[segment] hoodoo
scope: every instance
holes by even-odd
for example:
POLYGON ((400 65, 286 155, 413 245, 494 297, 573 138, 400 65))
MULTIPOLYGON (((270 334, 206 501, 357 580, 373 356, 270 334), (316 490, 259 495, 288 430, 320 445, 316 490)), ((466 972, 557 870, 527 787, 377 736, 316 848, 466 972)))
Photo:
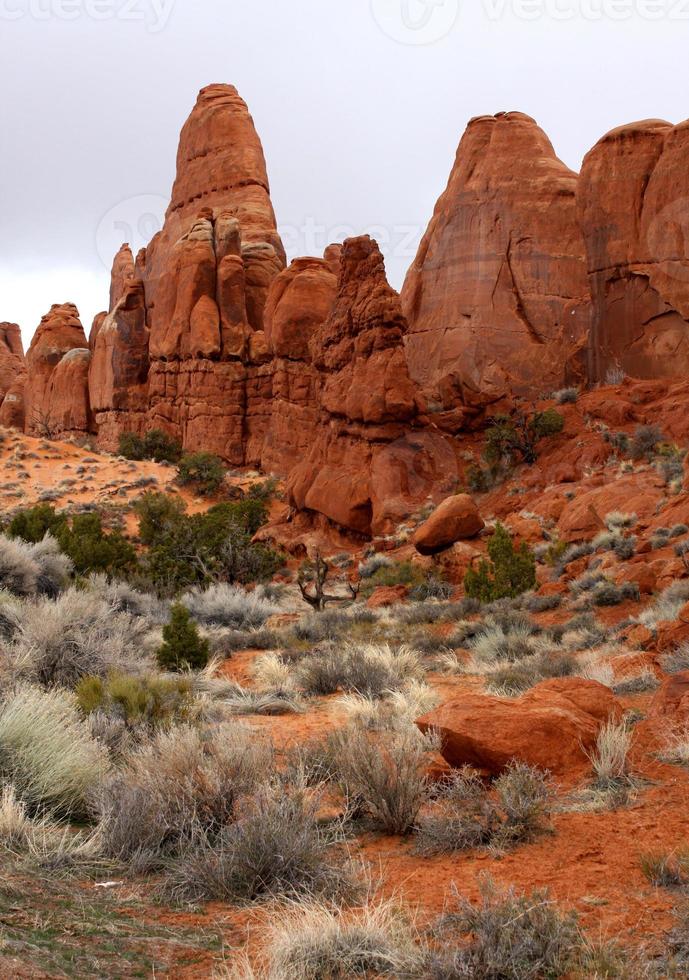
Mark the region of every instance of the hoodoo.
POLYGON ((417 507, 455 492, 464 478, 461 437, 519 398, 532 402, 566 384, 598 383, 612 367, 643 379, 683 378, 689 368, 689 246, 685 236, 689 127, 652 120, 615 129, 590 150, 579 177, 564 165, 536 121, 518 111, 472 119, 460 143, 451 174, 399 296, 387 281, 382 253, 368 236, 328 247, 323 257, 296 258, 288 267, 277 227, 263 150, 248 108, 232 85, 211 85, 202 90, 180 136, 176 177, 163 228, 136 258, 125 243, 114 258, 108 311, 97 315, 88 344, 74 305, 56 306, 43 318, 24 362, 16 326, 4 323, 0 333, 0 417, 4 423, 51 435, 94 435, 102 448, 116 451, 121 434, 161 427, 187 447, 214 452, 235 466, 257 467, 285 478, 292 507, 363 535, 386 534, 417 507))

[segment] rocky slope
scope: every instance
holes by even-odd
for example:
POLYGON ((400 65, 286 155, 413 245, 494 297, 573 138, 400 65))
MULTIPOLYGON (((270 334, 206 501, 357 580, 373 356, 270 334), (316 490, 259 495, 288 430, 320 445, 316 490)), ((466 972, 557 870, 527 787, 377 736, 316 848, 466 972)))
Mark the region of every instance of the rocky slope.
POLYGON ((125 244, 113 261, 109 308, 95 319, 88 343, 75 306, 56 306, 43 318, 24 362, 15 327, 5 324, 0 335, 0 421, 43 436, 96 436, 100 448, 115 451, 121 433, 162 427, 189 448, 213 451, 235 466, 259 467, 287 478, 292 506, 364 535, 385 533, 429 498, 435 500, 463 480, 467 441, 490 414, 522 397, 532 401, 563 385, 599 383, 612 368, 644 380, 683 378, 689 356, 689 246, 684 235, 689 127, 650 120, 613 130, 590 151, 579 177, 558 160, 548 138, 531 118, 517 111, 472 119, 460 143, 455 164, 399 298, 388 284, 377 244, 365 238, 330 247, 323 257, 298 258, 287 268, 271 200, 264 151, 247 107, 232 85, 212 85, 202 90, 181 134, 175 181, 163 229, 136 258, 125 244))

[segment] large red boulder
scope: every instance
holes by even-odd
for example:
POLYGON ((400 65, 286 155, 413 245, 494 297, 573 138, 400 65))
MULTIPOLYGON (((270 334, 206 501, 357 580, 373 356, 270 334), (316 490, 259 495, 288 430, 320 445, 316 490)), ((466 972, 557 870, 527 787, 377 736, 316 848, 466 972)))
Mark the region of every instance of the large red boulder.
POLYGON ((466 494, 460 494, 448 498, 440 504, 426 522, 417 529, 414 536, 414 544, 418 552, 423 555, 435 555, 445 550, 457 542, 474 538, 484 529, 485 524, 472 498, 466 494))
POLYGON ((568 366, 586 344, 591 316, 584 244, 577 218, 576 197, 577 176, 558 159, 548 138, 532 118, 517 111, 473 119, 462 138, 447 188, 439 200, 402 291, 403 306, 410 328, 406 343, 411 376, 421 385, 429 399, 448 409, 460 403, 485 407, 513 391, 534 397, 564 385, 568 366))
POLYGON ((499 775, 513 759, 546 770, 561 779, 578 778, 591 766, 586 753, 594 747, 601 725, 622 712, 610 689, 597 682, 574 678, 544 681, 521 697, 513 700, 476 694, 467 694, 432 711, 416 722, 422 732, 436 731, 440 734, 442 755, 452 767, 472 766, 490 775, 499 775))

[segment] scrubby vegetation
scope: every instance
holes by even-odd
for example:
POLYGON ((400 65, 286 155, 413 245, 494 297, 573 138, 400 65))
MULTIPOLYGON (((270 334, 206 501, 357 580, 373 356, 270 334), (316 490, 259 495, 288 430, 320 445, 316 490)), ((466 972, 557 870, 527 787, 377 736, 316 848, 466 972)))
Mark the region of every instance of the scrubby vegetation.
POLYGON ((488 545, 489 561, 482 560, 476 569, 470 569, 465 576, 464 585, 467 596, 478 599, 482 602, 488 603, 505 598, 513 598, 534 588, 536 581, 536 565, 534 556, 526 544, 522 543, 519 548, 515 548, 508 531, 499 523, 488 545))
POLYGON ((148 460, 159 462, 177 463, 182 457, 182 448, 180 443, 159 429, 151 429, 143 435, 130 432, 121 434, 119 440, 119 453, 128 459, 137 461, 148 460))
POLYGON ((177 471, 177 478, 180 485, 185 486, 192 486, 201 496, 214 496, 219 492, 225 481, 226 469, 221 459, 213 454, 206 452, 199 452, 183 455, 179 461, 177 471))

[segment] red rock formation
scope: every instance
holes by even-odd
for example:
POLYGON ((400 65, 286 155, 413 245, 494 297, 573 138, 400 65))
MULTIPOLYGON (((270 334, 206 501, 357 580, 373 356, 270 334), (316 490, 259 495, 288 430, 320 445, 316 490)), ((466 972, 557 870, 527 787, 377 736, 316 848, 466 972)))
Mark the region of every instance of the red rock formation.
POLYGON ((24 389, 26 374, 26 367, 20 328, 17 324, 4 322, 0 326, 0 426, 24 428, 24 389))
POLYGON ((402 344, 406 326, 398 294, 387 283, 383 258, 376 243, 366 236, 345 241, 342 254, 337 296, 330 316, 310 339, 311 360, 320 373, 319 398, 321 413, 315 442, 309 454, 290 474, 288 488, 291 501, 297 508, 314 511, 351 530, 365 535, 389 532, 416 503, 420 503, 458 472, 454 455, 441 435, 416 428, 423 402, 407 371, 402 344))
POLYGON ((590 305, 582 236, 578 224, 575 198, 577 178, 556 156, 548 138, 529 116, 514 112, 472 119, 459 146, 454 168, 404 285, 401 301, 409 323, 407 351, 410 372, 429 398, 448 411, 460 405, 485 407, 511 391, 534 396, 563 385, 567 365, 586 343, 590 318, 590 305))
POLYGON ((661 120, 648 120, 617 128, 602 138, 584 159, 578 190, 580 217, 587 248, 593 308, 589 372, 592 381, 604 380, 608 369, 618 367, 636 378, 666 378, 683 376, 689 367, 689 245, 686 232, 687 201, 689 196, 689 121, 675 127, 661 120))
POLYGON ((117 449, 120 434, 124 431, 141 432, 145 427, 148 404, 148 337, 143 282, 132 276, 118 284, 115 279, 116 271, 114 267, 113 272, 114 295, 118 286, 121 290, 110 314, 96 319, 90 340, 92 355, 89 371, 89 387, 90 411, 94 416, 101 447, 113 451, 117 449))
POLYGON ((25 408, 25 427, 29 434, 37 435, 70 433, 89 430, 76 424, 85 422, 84 404, 88 402, 88 377, 84 368, 88 345, 76 306, 68 303, 54 306, 43 318, 33 338, 26 357, 28 383, 26 387, 25 408), (64 358, 72 351, 86 352, 68 361, 59 372, 53 386, 53 377, 64 358))
POLYGON ((179 437, 185 446, 218 452, 235 465, 258 465, 271 413, 272 380, 268 347, 263 332, 265 305, 270 285, 285 265, 284 251, 276 227, 262 147, 247 108, 232 86, 214 85, 204 89, 182 131, 177 161, 177 175, 164 227, 136 263, 144 283, 150 355, 148 425, 163 425, 179 437))
POLYGON ((287 473, 308 454, 314 441, 319 414, 318 401, 319 373, 311 363, 310 342, 313 335, 322 329, 332 310, 337 292, 339 257, 339 250, 327 253, 328 259, 298 258, 273 281, 265 309, 265 332, 268 348, 273 358, 273 369, 270 416, 261 456, 263 468, 268 472, 287 473))
POLYGON ((513 700, 477 694, 464 694, 461 700, 447 703, 416 721, 422 732, 436 731, 440 734, 442 755, 451 766, 458 768, 468 764, 490 775, 500 775, 513 759, 546 770, 559 778, 574 782, 591 767, 586 753, 594 747, 600 726, 609 719, 621 715, 621 708, 610 690, 597 682, 573 678, 544 681, 521 697, 513 700))

